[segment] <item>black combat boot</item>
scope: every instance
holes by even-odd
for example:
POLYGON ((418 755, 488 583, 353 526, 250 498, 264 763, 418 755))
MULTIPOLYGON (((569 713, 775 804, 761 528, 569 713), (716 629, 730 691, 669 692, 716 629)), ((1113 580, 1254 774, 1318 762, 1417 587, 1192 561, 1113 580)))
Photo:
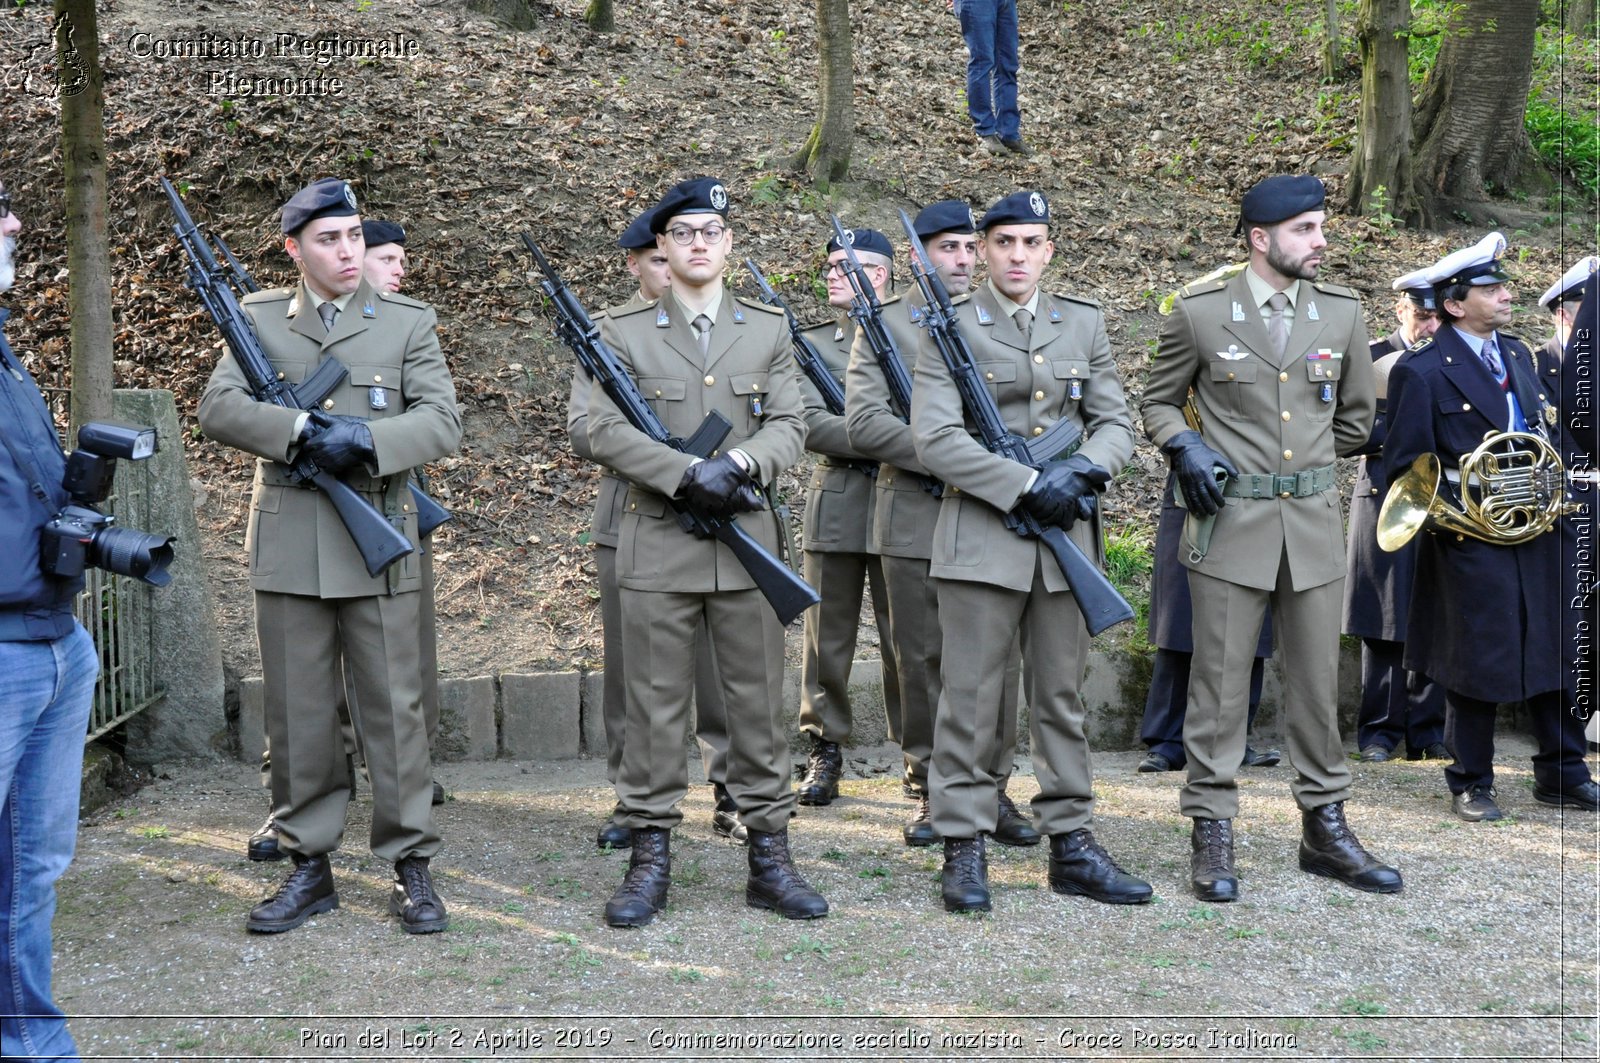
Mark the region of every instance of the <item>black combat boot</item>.
POLYGON ((903 838, 907 846, 918 847, 931 846, 939 841, 940 837, 932 823, 928 792, 924 790, 915 793, 916 806, 912 817, 903 827, 903 838))
POLYGON ((1194 895, 1200 900, 1214 902, 1232 902, 1238 899, 1238 882, 1235 870, 1233 836, 1231 819, 1207 819, 1198 817, 1193 820, 1191 839, 1191 884, 1194 895))
POLYGON ((816 919, 828 915, 828 905, 825 899, 807 883, 794 866, 789 850, 787 828, 771 833, 748 830, 748 856, 749 874, 746 891, 746 901, 750 907, 775 911, 787 919, 816 919))
POLYGON ((1041 836, 1033 826, 1030 817, 1021 812, 1002 788, 998 793, 998 809, 996 826, 992 833, 993 839, 998 843, 1014 847, 1024 847, 1036 845, 1041 841, 1041 836))
POLYGON ((1396 893, 1403 889, 1403 879, 1396 869, 1380 862, 1366 851, 1345 820, 1343 801, 1302 811, 1303 834, 1299 849, 1299 866, 1303 871, 1332 878, 1358 889, 1378 893, 1396 893))
POLYGON ((274 818, 270 814, 263 826, 247 840, 247 857, 250 861, 265 862, 282 860, 286 855, 279 845, 279 832, 274 818))
POLYGON ((1051 889, 1057 893, 1076 894, 1109 904, 1139 904, 1149 902, 1153 893, 1150 884, 1122 870, 1096 840, 1089 829, 1079 829, 1068 833, 1052 835, 1048 877, 1051 889))
POLYGON ((738 817, 738 808, 724 784, 713 783, 715 802, 712 820, 714 833, 741 845, 747 844, 747 830, 738 817))
POLYGON ((278 933, 298 927, 310 917, 339 907, 328 855, 307 857, 294 854, 294 869, 275 894, 252 909, 247 918, 246 929, 259 933, 278 933))
POLYGON ((987 878, 987 865, 983 837, 963 839, 944 838, 944 863, 941 875, 942 896, 945 909, 950 912, 960 913, 991 910, 991 901, 987 878))
POLYGON ((824 806, 829 804, 838 796, 840 779, 843 771, 842 754, 838 743, 828 741, 813 735, 811 751, 809 755, 806 770, 797 790, 798 804, 810 806, 824 806))
POLYGON ((420 934, 439 932, 448 929, 449 919, 443 900, 438 897, 432 882, 428 857, 411 856, 402 859, 395 864, 396 880, 391 892, 389 911, 401 919, 402 927, 407 933, 420 934))
POLYGON ((604 914, 606 923, 613 927, 641 927, 649 924, 666 903, 670 881, 669 831, 659 828, 640 828, 632 831, 632 855, 629 868, 620 886, 606 904, 604 914))

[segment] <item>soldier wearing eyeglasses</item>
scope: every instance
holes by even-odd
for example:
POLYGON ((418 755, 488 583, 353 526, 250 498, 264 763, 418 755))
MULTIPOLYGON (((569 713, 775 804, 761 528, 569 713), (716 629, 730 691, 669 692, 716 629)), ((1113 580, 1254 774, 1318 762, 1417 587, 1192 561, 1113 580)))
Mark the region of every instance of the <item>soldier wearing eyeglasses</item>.
POLYGON ((802 400, 789 335, 779 312, 728 295, 722 273, 733 244, 726 187, 713 177, 680 182, 663 197, 651 226, 668 258, 671 289, 655 301, 610 312, 600 325, 604 336, 671 434, 688 438, 711 410, 720 411, 733 425, 721 448, 703 461, 652 439, 631 425, 601 388, 590 386, 589 443, 595 459, 628 479, 617 557, 625 642, 626 717, 622 760, 616 786, 621 823, 632 830, 630 867, 605 909, 607 925, 632 928, 648 924, 666 903, 671 873, 669 834, 682 818, 679 806, 688 786, 684 753, 697 627, 703 622, 710 632, 729 715, 728 791, 748 832, 747 904, 801 920, 825 916, 828 904, 800 875, 789 854, 787 825, 794 808, 782 711, 784 627, 731 551, 715 539, 694 539, 677 524, 667 500, 681 499, 716 517, 736 517, 747 532, 776 554, 780 528, 765 487, 802 455, 805 437, 802 400))

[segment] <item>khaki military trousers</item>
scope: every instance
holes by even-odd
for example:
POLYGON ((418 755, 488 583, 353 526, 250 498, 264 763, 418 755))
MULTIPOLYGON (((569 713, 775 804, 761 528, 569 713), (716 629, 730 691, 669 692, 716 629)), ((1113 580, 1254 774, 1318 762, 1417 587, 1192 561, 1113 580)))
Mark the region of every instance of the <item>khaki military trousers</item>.
MULTIPOLYGON (((904 760, 904 781, 913 788, 926 793, 937 706, 941 691, 940 675, 943 633, 939 621, 937 586, 929 574, 930 562, 926 559, 885 556, 880 557, 889 601, 890 631, 894 647, 894 660, 898 673, 899 724, 897 729, 904 760)), ((1019 686, 1021 671, 1020 651, 1015 640, 1005 667, 993 759, 987 766, 1003 791, 1012 772, 1016 745, 1019 686)))
POLYGON ((263 666, 264 716, 272 750, 271 789, 282 849, 307 856, 329 853, 340 846, 350 794, 337 706, 346 690, 340 667, 348 676, 349 709, 359 749, 367 762, 373 801, 370 847, 376 857, 391 862, 410 856, 431 857, 442 844, 431 813, 432 774, 417 664, 420 595, 415 593, 335 599, 257 592, 255 598, 258 640, 263 666))
POLYGON ((900 742, 901 692, 892 639, 888 595, 880 557, 865 553, 805 551, 803 555, 804 578, 819 592, 820 603, 805 613, 802 658, 802 685, 799 724, 802 731, 829 742, 847 742, 853 727, 853 711, 848 694, 848 683, 857 645, 863 590, 868 588, 879 635, 884 699, 890 741, 900 742))
POLYGON ((943 627, 942 690, 936 714, 929 786, 933 826, 945 838, 969 838, 995 829, 998 781, 990 767, 994 762, 1005 671, 1016 640, 1020 635, 1023 692, 1029 706, 1032 753, 1040 793, 1032 803, 1041 831, 1054 836, 1089 825, 1093 807, 1089 750, 1084 731, 1084 708, 1078 691, 1087 662, 1089 636, 1070 592, 1048 592, 1037 562, 1031 591, 1021 592, 977 582, 936 579, 940 619, 943 627))
MULTIPOLYGON (((595 556, 602 618, 604 663, 602 687, 602 716, 607 747, 607 777, 612 786, 616 785, 622 757, 626 715, 625 657, 621 595, 616 572, 616 548, 596 543, 595 556)), ((695 672, 693 701, 696 733, 707 778, 711 783, 725 783, 728 743, 725 707, 711 643, 702 622, 698 630, 694 652, 695 672)))
POLYGON ((1274 635, 1284 674, 1284 715, 1289 761, 1297 773, 1291 788, 1299 808, 1310 809, 1348 798, 1351 779, 1337 720, 1337 662, 1344 578, 1299 592, 1293 590, 1287 557, 1279 562, 1277 586, 1269 591, 1237 585, 1190 570, 1188 575, 1193 607, 1193 652, 1183 737, 1189 772, 1180 797, 1180 811, 1189 818, 1232 819, 1238 812, 1236 776, 1246 745, 1250 676, 1264 611, 1270 601, 1274 635))
POLYGON ((794 798, 789 786, 789 755, 782 715, 784 629, 757 589, 702 594, 621 589, 626 715, 616 789, 620 811, 616 821, 629 828, 674 828, 682 819, 679 804, 688 786, 685 746, 695 669, 694 644, 706 641, 712 646, 724 703, 728 708, 727 790, 738 808, 739 818, 751 831, 774 832, 785 828, 793 813, 794 798), (708 640, 697 637, 702 623, 711 634, 708 640))

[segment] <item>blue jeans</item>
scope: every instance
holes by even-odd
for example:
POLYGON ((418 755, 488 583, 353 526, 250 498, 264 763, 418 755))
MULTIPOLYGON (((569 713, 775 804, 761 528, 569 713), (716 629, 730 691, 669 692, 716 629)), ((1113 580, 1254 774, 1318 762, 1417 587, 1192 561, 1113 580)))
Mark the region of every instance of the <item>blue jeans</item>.
POLYGON ((967 73, 967 95, 968 109, 978 137, 997 135, 1004 140, 1020 139, 1020 114, 1018 104, 1018 20, 1016 0, 956 0, 955 8, 969 54, 967 73))
POLYGON ((69 864, 75 849, 83 753, 99 661, 92 640, 80 625, 56 641, 0 642, 0 885, 0 1039, 6 1058, 58 1057, 76 1059, 78 1050, 51 995, 52 944, 51 925, 56 903, 55 884, 69 864))

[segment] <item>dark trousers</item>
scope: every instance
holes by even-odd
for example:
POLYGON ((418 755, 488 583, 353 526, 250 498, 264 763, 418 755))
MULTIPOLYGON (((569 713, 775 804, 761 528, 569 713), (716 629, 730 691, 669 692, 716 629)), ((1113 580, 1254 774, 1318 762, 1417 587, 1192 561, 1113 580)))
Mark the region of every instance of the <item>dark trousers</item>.
MULTIPOLYGON (((1532 758, 1534 780, 1541 789, 1552 790, 1576 787, 1592 780, 1583 758, 1585 751, 1584 721, 1568 711, 1563 691, 1550 691, 1527 698, 1532 733, 1538 749, 1532 758)), ((1454 759, 1444 770, 1450 791, 1458 794, 1476 786, 1493 785, 1494 729, 1498 704, 1447 691, 1444 740, 1454 759)))
POLYGON ((1402 665, 1404 642, 1363 638, 1361 660, 1363 694, 1358 716, 1357 747, 1364 750, 1374 745, 1392 752, 1404 741, 1408 755, 1418 758, 1427 746, 1443 741, 1445 705, 1444 689, 1423 674, 1406 670, 1402 665))
MULTIPOLYGON (((1187 706, 1187 697, 1192 654, 1178 650, 1157 648, 1141 728, 1141 739, 1152 753, 1159 753, 1167 758, 1175 768, 1182 768, 1186 762, 1183 744, 1183 730, 1187 706)), ((1247 732, 1253 732, 1263 688, 1265 657, 1255 657, 1251 672, 1247 722, 1247 732)))

